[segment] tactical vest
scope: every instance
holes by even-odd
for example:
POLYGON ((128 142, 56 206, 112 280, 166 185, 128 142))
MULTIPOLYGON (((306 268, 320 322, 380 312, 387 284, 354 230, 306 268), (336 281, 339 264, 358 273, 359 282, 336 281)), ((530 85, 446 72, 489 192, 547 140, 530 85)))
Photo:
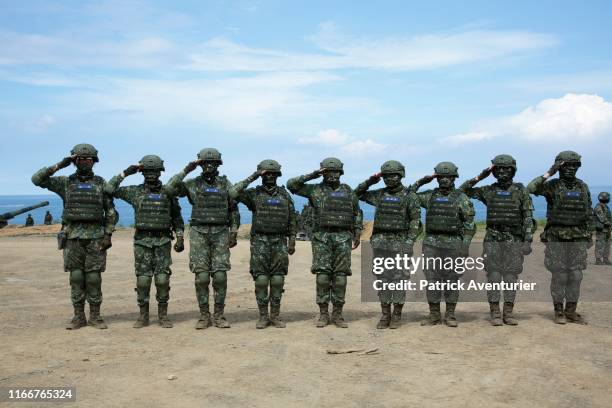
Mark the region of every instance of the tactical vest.
POLYGON ((579 183, 572 189, 567 188, 562 182, 558 182, 558 188, 552 201, 548 203, 547 214, 547 220, 551 225, 566 226, 585 226, 587 222, 587 204, 588 197, 585 189, 583 183, 579 183))
POLYGON ((509 191, 498 189, 491 192, 491 196, 487 198, 487 213, 486 222, 488 227, 503 226, 515 226, 520 228, 522 224, 521 197, 521 190, 516 186, 514 185, 510 187, 509 191))
POLYGON ((136 212, 136 222, 135 226, 137 230, 152 231, 169 231, 171 228, 171 202, 166 194, 145 193, 139 203, 136 212))
POLYGON ((463 225, 460 218, 460 212, 458 195, 455 191, 446 196, 434 192, 431 196, 426 215, 426 233, 460 234, 463 225))
POLYGON ((323 228, 335 228, 351 230, 354 226, 354 212, 352 196, 350 191, 342 187, 335 191, 326 191, 323 199, 318 218, 318 225, 323 228))
MULTIPOLYGON (((196 188, 195 200, 192 207, 191 220, 191 224, 196 225, 229 225, 228 217, 229 213, 229 197, 225 186, 207 186, 202 182, 198 182, 196 188)), ((223 181, 224 177, 218 178, 223 181)))
POLYGON ((602 208, 608 222, 610 222, 612 217, 610 209, 607 205, 600 202, 596 206, 593 212, 593 216, 594 222, 596 229, 600 231, 604 229, 604 225, 597 216, 595 212, 596 208, 600 207, 602 208))
POLYGON ((286 234, 288 231, 289 217, 289 202, 285 194, 280 194, 273 196, 269 195, 262 190, 258 189, 255 201, 255 209, 253 219, 253 230, 255 233, 270 234, 286 234))
POLYGON ((62 217, 64 221, 75 222, 100 222, 104 221, 103 190, 100 181, 94 178, 87 181, 80 181, 75 177, 71 177, 67 190, 65 198, 64 209, 62 217))
POLYGON ((396 196, 384 194, 378 204, 376 209, 374 221, 374 230, 384 232, 398 232, 407 231, 409 228, 409 220, 407 216, 408 196, 403 192, 396 196))

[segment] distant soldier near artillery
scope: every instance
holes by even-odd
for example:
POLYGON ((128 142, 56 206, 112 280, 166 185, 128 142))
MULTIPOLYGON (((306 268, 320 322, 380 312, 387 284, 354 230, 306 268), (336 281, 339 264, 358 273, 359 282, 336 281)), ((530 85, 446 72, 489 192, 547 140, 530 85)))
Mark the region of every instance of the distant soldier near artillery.
POLYGON ((63 252, 65 271, 70 273, 71 297, 74 308, 74 316, 66 329, 77 329, 87 324, 84 308, 86 298, 90 306, 89 324, 100 329, 108 328, 100 314, 100 306, 102 302, 101 273, 105 270, 107 250, 112 246, 111 237, 118 219, 112 199, 105 191, 105 180, 101 177, 94 175, 93 170, 94 163, 98 161, 98 152, 91 144, 78 144, 71 150, 71 156, 65 158, 51 167, 44 167, 32 176, 32 182, 57 194, 63 199, 64 207, 62 218, 63 222, 63 230, 58 237, 58 243, 63 252), (67 167, 74 162, 77 169, 75 173, 67 177, 52 177, 58 170, 67 167))
POLYGON ((612 265, 612 263, 609 258, 610 252, 611 231, 612 223, 612 218, 610 209, 608 205, 610 201, 610 194, 607 192, 601 192, 598 196, 598 203, 593 209, 596 233, 595 256, 597 265, 612 265))
MULTIPOLYGON (((382 164, 380 173, 375 174, 357 186, 355 192, 359 199, 373 205, 376 209, 372 235, 370 239, 374 257, 394 257, 398 255, 413 256, 413 246, 421 230, 420 211, 420 202, 415 193, 409 190, 402 184, 401 180, 405 175, 405 168, 400 162, 392 160, 382 164), (371 186, 379 182, 382 177, 387 187, 371 191, 367 191, 371 186)), ((395 290, 379 290, 378 295, 381 303, 382 315, 377 326, 378 329, 390 328, 395 329, 400 326, 402 309, 406 299, 406 292, 395 290)), ((385 283, 397 282, 410 278, 410 271, 389 270, 380 276, 385 283)))
POLYGON ((331 157, 323 160, 319 169, 311 173, 288 180, 287 187, 293 193, 308 198, 315 212, 315 223, 311 240, 313 258, 311 272, 316 275, 316 301, 319 306, 320 312, 317 327, 324 327, 330 323, 342 328, 348 327, 342 314, 347 282, 347 276, 351 276, 351 250, 359 246, 361 232, 363 228, 362 216, 358 198, 348 185, 340 183, 340 176, 344 174, 343 164, 339 159, 331 157), (307 181, 313 180, 322 176, 324 180, 318 184, 306 184, 307 181), (330 320, 329 307, 330 300, 333 305, 333 312, 330 320))
POLYGON ((166 186, 167 192, 171 195, 181 197, 186 196, 192 205, 189 234, 190 240, 189 266, 195 277, 196 295, 200 311, 200 316, 195 329, 205 329, 213 324, 219 328, 229 328, 230 326, 224 315, 227 286, 227 272, 230 268, 230 248, 237 246, 237 236, 240 220, 237 203, 229 197, 229 191, 233 184, 224 176, 219 175, 218 168, 222 163, 221 154, 214 148, 205 148, 198 153, 197 160, 190 162, 182 171, 171 178, 166 186), (209 286, 212 280, 214 295, 214 312, 212 321, 209 309, 209 286), (187 174, 196 169, 199 165, 202 169, 202 174, 194 178, 183 181, 187 174))
POLYGON ((540 237, 545 244, 545 266, 552 274, 550 287, 554 310, 554 322, 558 324, 574 323, 585 324, 583 317, 576 312, 583 272, 587 265, 587 249, 593 245, 592 238, 593 222, 592 203, 589 187, 575 176, 581 164, 581 156, 574 151, 563 151, 556 156, 555 162, 545 174, 536 178, 529 183, 528 189, 532 194, 545 197, 547 202, 547 221, 544 231, 540 237), (558 171, 560 175, 558 179, 547 180, 558 171))
POLYGON ((137 165, 131 165, 120 174, 114 177, 108 182, 106 190, 108 194, 126 201, 135 209, 134 255, 136 278, 136 286, 137 302, 140 310, 139 317, 132 327, 141 328, 149 325, 149 304, 151 283, 154 278, 156 289, 156 299, 158 303, 158 321, 161 327, 168 328, 174 327, 167 314, 170 288, 171 244, 174 232, 177 238, 174 248, 177 252, 181 252, 185 249, 183 236, 184 224, 178 199, 169 195, 165 192, 160 178, 161 172, 165 170, 162 159, 155 155, 148 155, 143 157, 137 165), (124 187, 119 187, 120 183, 128 176, 135 174, 140 171, 144 177, 144 184, 124 187))
POLYGON ((290 195, 283 186, 277 186, 277 179, 282 175, 280 164, 273 160, 263 160, 257 167, 257 171, 247 178, 233 186, 230 190, 230 197, 246 205, 253 214, 250 243, 250 271, 255 284, 255 296, 259 311, 259 318, 255 328, 262 329, 271 324, 278 328, 284 328, 285 324, 280 317, 281 298, 284 291, 284 283, 288 270, 289 261, 288 256, 295 253, 295 244, 297 231, 296 214, 293 201, 290 195), (263 184, 254 188, 245 189, 260 176, 263 184), (268 302, 270 306, 270 313, 268 313, 268 302))
POLYGON ((27 227, 34 226, 34 220, 31 214, 28 214, 26 218, 24 226, 27 227))
MULTIPOLYGON (((456 165, 450 162, 440 162, 434 169, 434 175, 423 177, 410 187, 414 191, 436 178, 440 187, 417 194, 421 207, 426 208, 426 217, 425 236, 423 242, 423 257, 431 259, 424 272, 429 284, 456 284, 461 276, 452 268, 445 268, 446 262, 431 262, 449 258, 453 260, 453 266, 456 259, 468 256, 470 243, 475 232, 474 216, 475 214, 472 202, 461 190, 456 189, 454 183, 458 175, 458 169, 456 165)), ((436 325, 442 323, 440 304, 443 296, 446 304, 445 319, 446 326, 457 327, 455 311, 459 296, 459 291, 451 289, 443 290, 427 288, 426 294, 430 312, 428 318, 421 325, 436 325)))
POLYGON ((46 213, 44 217, 44 225, 52 225, 53 223, 53 217, 50 211, 46 211, 46 213))
MULTIPOLYGON (((515 159, 509 155, 503 154, 497 156, 491 161, 492 165, 481 172, 478 176, 463 183, 459 188, 469 197, 479 200, 487 206, 486 229, 483 256, 488 282, 497 283, 503 281, 507 283, 516 283, 519 275, 523 269, 523 258, 532 252, 531 248, 533 224, 533 205, 529 192, 522 184, 512 182, 517 169, 515 159), (473 187, 480 181, 488 177, 492 173, 497 181, 490 185, 482 187, 473 187)), ((500 309, 501 294, 499 290, 488 290, 487 295, 490 306, 490 321, 493 326, 510 325, 518 325, 517 320, 512 316, 516 297, 516 290, 504 290, 503 318, 500 309)))

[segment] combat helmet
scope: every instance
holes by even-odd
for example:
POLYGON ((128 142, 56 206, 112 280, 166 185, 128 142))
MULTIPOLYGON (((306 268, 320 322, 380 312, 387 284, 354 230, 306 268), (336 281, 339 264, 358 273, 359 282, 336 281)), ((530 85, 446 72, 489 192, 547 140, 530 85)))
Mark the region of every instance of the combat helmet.
POLYGON ((321 169, 326 170, 340 171, 340 174, 344 174, 343 168, 343 164, 339 159, 332 157, 328 157, 323 160, 320 164, 321 169))
POLYGON ((381 172, 383 175, 386 174, 400 174, 401 178, 405 177, 405 167, 398 161, 393 160, 389 160, 389 161, 384 162, 381 167, 381 172))
POLYGON ((262 161, 258 164, 257 169, 259 171, 263 171, 276 173, 280 176, 282 176, 281 169, 281 165, 276 161, 271 159, 267 159, 262 161))
POLYGON ((598 196, 598 200, 603 203, 608 203, 610 200, 610 194, 607 192, 600 192, 598 196))
POLYGON ((498 166, 511 167, 516 170, 517 168, 516 164, 516 160, 510 155, 506 154, 502 154, 495 156, 491 161, 491 162, 494 166, 498 166))
POLYGON ((95 163, 99 161, 98 156, 98 152, 96 148, 90 144, 85 143, 81 143, 74 146, 70 153, 79 157, 91 157, 95 163))
POLYGON ((155 155, 146 155, 139 162, 142 166, 142 170, 156 170, 165 171, 164 164, 163 160, 159 156, 155 155))
POLYGON ((458 169, 456 165, 454 163, 450 162, 440 162, 435 166, 434 171, 437 177, 438 176, 450 176, 459 177, 458 173, 458 169))
POLYGON ((197 155, 198 159, 205 161, 214 161, 220 163, 218 164, 223 164, 221 157, 221 153, 216 149, 214 148, 204 148, 197 155))
POLYGON ((581 156, 577 153, 573 151, 562 151, 556 156, 555 160, 556 162, 561 161, 565 163, 578 163, 578 165, 581 165, 581 156))

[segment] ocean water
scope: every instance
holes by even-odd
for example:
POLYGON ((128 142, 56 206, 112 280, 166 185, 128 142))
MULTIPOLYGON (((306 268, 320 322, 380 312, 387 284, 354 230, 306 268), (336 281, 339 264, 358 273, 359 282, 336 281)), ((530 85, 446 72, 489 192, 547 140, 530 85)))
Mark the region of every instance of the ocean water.
MULTIPOLYGON (((63 208, 62 200, 57 195, 42 194, 40 195, 0 195, 0 214, 8 212, 43 201, 49 201, 49 205, 29 212, 32 214, 36 224, 42 224, 45 213, 48 209, 56 221, 60 219, 63 208)), ((134 224, 134 212, 131 206, 122 200, 116 199, 115 204, 117 210, 120 216, 119 225, 126 226, 130 226, 134 224)), ((535 209, 535 218, 540 219, 545 218, 546 210, 546 201, 541 197, 532 196, 535 209)), ((590 188, 594 205, 597 201, 597 195, 602 191, 607 191, 612 192, 612 186, 595 186, 590 188)), ((474 202, 476 213, 476 219, 480 221, 485 219, 486 215, 486 207, 476 200, 474 202)), ((251 223, 251 213, 244 205, 240 204, 239 208, 241 216, 241 222, 246 224, 251 223)), ((191 212, 191 206, 186 198, 181 198, 180 202, 182 209, 183 218, 187 221, 191 212)), ((362 202, 361 207, 363 211, 365 220, 373 220, 374 214, 374 208, 371 206, 362 202)), ((293 196, 296 208, 299 212, 308 200, 298 196, 293 196)), ((28 212, 9 220, 9 224, 24 224, 28 212)))

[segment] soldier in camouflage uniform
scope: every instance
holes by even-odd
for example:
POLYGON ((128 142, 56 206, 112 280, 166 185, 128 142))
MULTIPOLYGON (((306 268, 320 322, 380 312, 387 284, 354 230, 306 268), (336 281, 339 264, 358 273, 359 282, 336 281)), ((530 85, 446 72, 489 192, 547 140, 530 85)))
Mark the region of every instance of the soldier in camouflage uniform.
MULTIPOLYGON (((426 217, 425 236, 423 242, 423 254, 425 258, 432 258, 441 259, 450 258, 454 260, 468 255, 470 243, 475 232, 474 215, 474 209, 469 197, 455 187, 454 183, 458 175, 457 166, 450 162, 440 162, 434 169, 434 175, 423 177, 410 187, 415 192, 423 185, 437 178, 439 187, 432 190, 417 193, 421 207, 426 208, 426 217)), ((457 321, 454 313, 459 296, 459 290, 433 290, 428 288, 426 292, 430 312, 428 318, 422 325, 436 325, 442 322, 440 304, 443 295, 446 303, 445 320, 446 325, 450 327, 457 327, 457 321)), ((456 283, 461 276, 452 269, 446 269, 439 262, 431 262, 424 270, 424 274, 429 282, 456 283)))
POLYGON ((311 239, 313 258, 311 272, 316 275, 316 301, 320 309, 320 315, 316 327, 326 327, 330 322, 341 328, 349 327, 342 316, 342 311, 345 300, 347 277, 351 275, 351 250, 358 247, 363 226, 362 220, 363 216, 359 206, 359 199, 348 185, 340 183, 340 177, 343 173, 343 163, 338 158, 326 158, 320 164, 321 168, 309 174, 290 179, 287 183, 287 187, 293 193, 308 198, 315 212, 314 230, 311 239), (317 178, 323 176, 323 182, 316 184, 306 184, 306 182, 317 178), (331 300, 333 307, 333 312, 330 320, 328 305, 331 300))
POLYGON ((592 246, 592 232, 593 228, 591 195, 587 184, 576 177, 576 173, 581 164, 581 156, 574 151, 563 151, 557 155, 555 162, 548 172, 529 182, 528 189, 532 194, 545 197, 547 202, 547 221, 544 231, 540 237, 545 244, 545 266, 551 273, 551 292, 554 308, 554 322, 560 324, 565 324, 569 321, 574 323, 585 324, 584 319, 576 311, 583 271, 587 266, 587 249, 592 246), (547 180, 558 171, 560 175, 559 179, 547 180))
POLYGON ((230 326, 224 315, 224 311, 227 286, 227 272, 230 268, 230 248, 237 246, 237 236, 240 220, 237 203, 229 197, 229 191, 233 184, 224 176, 219 176, 218 168, 222 163, 221 154, 214 148, 204 148, 197 154, 198 159, 189 163, 184 170, 171 178, 165 188, 170 195, 181 197, 186 196, 192 205, 190 224, 190 270, 195 274, 195 288, 200 311, 200 316, 195 329, 205 329, 214 323, 217 328, 229 328, 230 326), (214 294, 214 313, 212 322, 209 310, 209 288, 211 277, 214 294), (202 168, 202 174, 194 178, 183 181, 187 174, 196 169, 197 165, 202 168))
POLYGON ((611 265, 612 263, 609 258, 610 252, 611 229, 612 219, 611 212, 608 204, 610 200, 610 194, 607 192, 601 192, 598 196, 598 203, 593 210, 596 233, 595 256, 597 265, 611 265))
POLYGON ((313 210, 312 206, 308 203, 303 207, 301 215, 303 230, 308 236, 310 240, 310 236, 311 237, 314 224, 314 219, 313 210))
POLYGON ((273 160, 263 160, 257 167, 257 171, 247 178, 233 186, 230 190, 230 197, 246 205, 253 214, 250 242, 250 271, 255 284, 255 295, 259 310, 259 319, 255 327, 261 329, 265 328, 270 324, 278 328, 284 328, 285 324, 279 316, 285 277, 288 272, 289 255, 295 254, 295 243, 297 231, 296 214, 293 201, 290 195, 283 186, 277 186, 277 178, 282 175, 280 164, 273 160), (245 188, 260 176, 263 184, 255 188, 245 188), (270 314, 268 314, 268 302, 270 306, 270 314))
POLYGON ((44 225, 51 225, 53 222, 53 218, 52 214, 48 211, 47 211, 44 217, 44 225))
MULTIPOLYGON (((492 159, 492 165, 481 172, 478 176, 463 183, 459 188, 469 197, 479 200, 487 206, 486 230, 483 255, 488 282, 497 283, 503 281, 507 283, 515 283, 523 269, 523 256, 531 253, 532 231, 534 226, 533 217, 533 205, 529 192, 522 184, 512 182, 517 169, 515 160, 511 155, 501 154, 492 159), (492 173, 498 182, 482 187, 473 187, 480 181, 488 177, 492 173)), ((490 306, 490 321, 493 326, 500 326, 504 324, 513 325, 519 324, 513 316, 513 310, 516 297, 516 290, 504 290, 503 319, 500 309, 501 294, 499 290, 489 290, 487 295, 490 306)))
MULTIPOLYGON (((401 180, 405 175, 405 167, 399 162, 391 160, 384 163, 381 167, 381 172, 373 175, 357 186, 355 192, 361 200, 373 205, 376 209, 372 235, 370 239, 374 257, 394 257, 398 255, 413 256, 413 245, 421 230, 420 211, 420 201, 414 192, 410 191, 402 184, 401 180), (367 191, 371 186, 379 182, 382 176, 386 187, 371 191, 367 191)), ((406 292, 395 290, 382 290, 377 293, 381 302, 382 316, 376 328, 381 329, 389 328, 395 329, 400 326, 402 309, 406 298, 406 292), (393 311, 390 310, 393 303, 393 311)), ((383 282, 396 282, 410 278, 410 272, 391 270, 380 276, 383 282)))
POLYGON ((87 324, 84 310, 85 300, 90 304, 89 324, 100 329, 108 328, 100 315, 100 306, 102 302, 101 273, 105 270, 107 249, 112 246, 111 237, 118 217, 111 197, 105 194, 105 179, 93 174, 93 164, 98 161, 97 150, 90 144, 78 144, 71 150, 71 156, 65 158, 51 167, 44 167, 32 176, 32 182, 57 194, 63 199, 64 207, 62 218, 63 222, 63 230, 60 236, 67 238, 62 244, 65 271, 70 273, 71 297, 74 308, 74 316, 66 329, 77 329, 87 324), (77 169, 75 173, 67 177, 63 176, 52 177, 58 170, 69 166, 73 162, 77 169))
POLYGON ((26 220, 24 226, 28 227, 33 226, 34 226, 34 220, 30 213, 28 214, 26 218, 26 220))
POLYGON ((178 199, 167 194, 164 190, 160 179, 161 172, 165 170, 162 159, 155 155, 147 155, 140 160, 139 164, 130 166, 120 174, 112 178, 107 184, 106 192, 129 203, 134 208, 135 214, 134 256, 135 263, 137 301, 140 311, 139 317, 132 327, 141 328, 149 325, 149 304, 151 283, 154 277, 156 289, 156 299, 158 303, 158 323, 165 328, 174 327, 167 315, 170 285, 171 245, 174 230, 177 238, 174 248, 178 253, 184 250, 183 230, 184 226, 178 199), (144 179, 144 184, 125 187, 118 187, 124 178, 138 172, 142 172, 144 179))

